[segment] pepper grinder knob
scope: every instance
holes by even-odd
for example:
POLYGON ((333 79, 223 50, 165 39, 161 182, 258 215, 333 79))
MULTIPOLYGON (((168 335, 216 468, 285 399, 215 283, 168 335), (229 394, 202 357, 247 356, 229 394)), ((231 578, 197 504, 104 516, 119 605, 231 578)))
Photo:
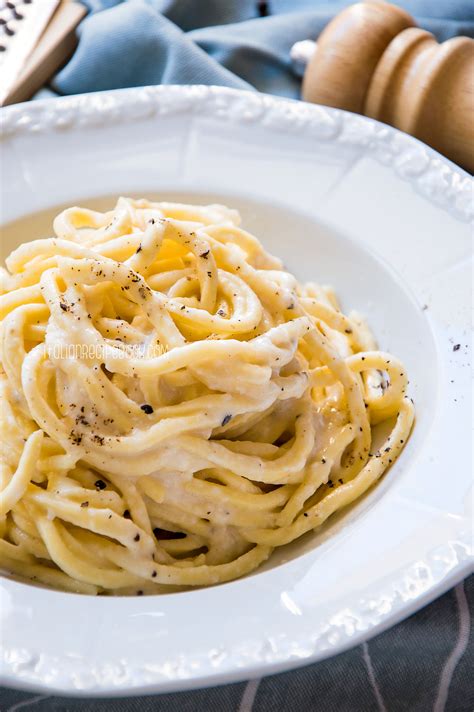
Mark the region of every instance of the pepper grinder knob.
MULTIPOLYGON (((431 34, 417 27, 413 18, 401 8, 378 0, 367 0, 346 8, 332 20, 320 35, 307 64, 303 79, 302 96, 304 100, 363 114, 392 125, 420 139, 468 170, 474 173, 474 40, 466 37, 457 37, 440 44, 431 34)), ((310 43, 297 43, 292 50, 293 61, 302 66, 310 51, 310 43)))

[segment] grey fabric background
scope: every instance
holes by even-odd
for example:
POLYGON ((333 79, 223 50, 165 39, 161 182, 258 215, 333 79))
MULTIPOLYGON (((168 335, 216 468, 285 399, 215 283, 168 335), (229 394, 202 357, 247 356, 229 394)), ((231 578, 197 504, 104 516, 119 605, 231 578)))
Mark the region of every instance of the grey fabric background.
POLYGON ((474 633, 471 614, 474 608, 474 575, 410 618, 364 644, 330 659, 289 672, 249 682, 180 693, 123 699, 71 699, 29 694, 4 688, 0 690, 0 712, 15 712, 26 710, 36 712, 442 712, 472 712, 474 707, 474 633))

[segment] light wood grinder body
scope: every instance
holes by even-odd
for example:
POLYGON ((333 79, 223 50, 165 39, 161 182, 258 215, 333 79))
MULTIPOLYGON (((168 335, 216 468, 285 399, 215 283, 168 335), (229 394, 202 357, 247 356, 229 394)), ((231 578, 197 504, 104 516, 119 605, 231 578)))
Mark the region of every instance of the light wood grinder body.
POLYGON ((302 95, 305 100, 362 114, 392 125, 420 139, 468 170, 474 173, 474 40, 466 37, 457 37, 440 44, 430 33, 417 27, 413 18, 399 7, 375 0, 366 0, 346 8, 330 22, 318 39, 316 47, 306 69, 303 82, 302 95))

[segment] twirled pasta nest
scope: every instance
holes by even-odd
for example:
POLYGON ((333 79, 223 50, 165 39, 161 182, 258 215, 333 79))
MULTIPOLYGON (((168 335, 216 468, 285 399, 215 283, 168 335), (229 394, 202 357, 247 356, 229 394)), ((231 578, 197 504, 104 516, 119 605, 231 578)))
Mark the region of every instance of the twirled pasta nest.
POLYGON ((4 570, 56 587, 86 593, 153 593, 232 580, 254 570, 277 548, 320 526, 331 514, 355 500, 374 483, 397 457, 409 435, 415 411, 406 393, 407 375, 397 358, 377 350, 374 339, 360 316, 344 316, 331 289, 313 284, 301 285, 252 235, 240 228, 237 212, 216 204, 205 207, 120 198, 112 212, 100 213, 74 207, 61 213, 53 223, 57 237, 26 243, 11 254, 2 273, 1 320, 1 410, 2 452, 0 522, 0 554, 4 570), (372 426, 393 418, 391 433, 381 447, 372 451, 372 426))

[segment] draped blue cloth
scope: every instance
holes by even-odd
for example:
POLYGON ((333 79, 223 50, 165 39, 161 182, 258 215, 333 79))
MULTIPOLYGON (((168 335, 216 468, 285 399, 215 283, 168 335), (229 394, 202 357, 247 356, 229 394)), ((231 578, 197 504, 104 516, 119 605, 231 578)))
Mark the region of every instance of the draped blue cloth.
MULTIPOLYGON (((72 58, 54 79, 52 87, 58 94, 72 94, 126 87, 160 84, 212 84, 244 89, 252 89, 294 98, 299 97, 300 81, 292 66, 289 53, 292 46, 298 40, 316 38, 332 17, 349 3, 338 0, 270 0, 266 2, 245 0, 82 0, 91 11, 79 27, 79 44, 72 58)), ((474 0, 401 0, 398 4, 413 14, 419 25, 432 32, 441 40, 462 34, 474 37, 474 0)))

